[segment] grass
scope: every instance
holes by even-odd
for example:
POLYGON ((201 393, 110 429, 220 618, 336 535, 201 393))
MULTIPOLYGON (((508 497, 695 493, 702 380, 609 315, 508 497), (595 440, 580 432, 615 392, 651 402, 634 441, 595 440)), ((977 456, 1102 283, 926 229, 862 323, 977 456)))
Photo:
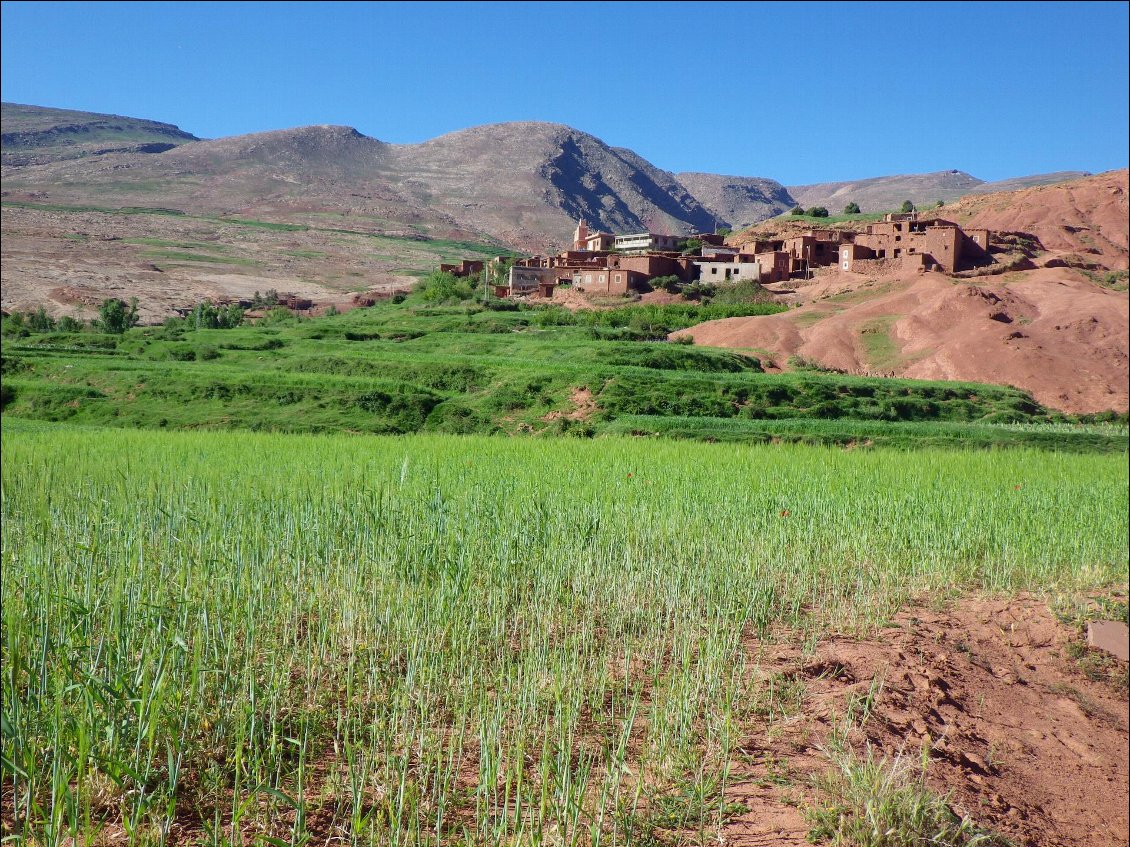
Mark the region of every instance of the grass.
POLYGON ((834 769, 813 781, 819 797, 818 804, 806 810, 812 828, 809 838, 815 843, 826 841, 838 847, 915 847, 920 844, 944 847, 1007 847, 1010 842, 978 826, 967 817, 958 817, 949 807, 946 799, 929 790, 925 782, 927 760, 916 761, 903 755, 878 758, 869 746, 862 756, 846 748, 829 752, 834 769))
POLYGON ((670 331, 718 316, 773 311, 767 304, 645 306, 573 313, 559 308, 529 308, 510 303, 431 304, 414 297, 402 304, 387 303, 337 316, 221 330, 138 328, 118 337, 90 332, 8 335, 3 352, 3 413, 28 418, 155 428, 238 428, 298 432, 410 433, 415 432, 568 434, 588 437, 616 433, 733 441, 793 440, 862 446, 1038 446, 1052 449, 1126 451, 1126 427, 1084 431, 1047 411, 1018 389, 983 385, 869 378, 805 371, 767 375, 754 354, 664 342, 670 331), (580 421, 557 414, 574 411, 572 396, 583 389, 594 397, 592 410, 580 421), (1012 430, 988 425, 1014 423, 1012 430))
POLYGON ((1125 457, 1008 451, 856 452, 799 445, 716 445, 612 438, 590 441, 417 435, 400 437, 149 431, 29 422, 3 416, 0 576, 5 823, 15 837, 44 844, 110 839, 158 844, 172 834, 207 844, 270 839, 296 844, 336 837, 365 844, 620 843, 635 821, 642 836, 704 841, 736 808, 725 787, 748 703, 787 717, 804 693, 787 679, 759 682, 743 639, 782 626, 809 634, 881 621, 913 593, 956 590, 1086 590, 1126 578, 1128 481, 1125 457))
POLYGON ((802 222, 810 224, 817 228, 830 224, 852 222, 877 222, 882 220, 885 212, 875 212, 873 213, 843 214, 820 217, 805 215, 782 214, 772 219, 773 221, 796 222, 802 222))
POLYGON ((250 266, 259 264, 253 260, 239 257, 219 256, 196 252, 183 252, 171 249, 163 250, 148 250, 142 254, 144 258, 165 263, 192 262, 201 262, 222 264, 250 266))
POLYGON ((901 361, 901 349, 891 336, 892 325, 899 319, 900 315, 888 315, 865 321, 860 328, 860 339, 868 365, 873 370, 891 370, 901 361))

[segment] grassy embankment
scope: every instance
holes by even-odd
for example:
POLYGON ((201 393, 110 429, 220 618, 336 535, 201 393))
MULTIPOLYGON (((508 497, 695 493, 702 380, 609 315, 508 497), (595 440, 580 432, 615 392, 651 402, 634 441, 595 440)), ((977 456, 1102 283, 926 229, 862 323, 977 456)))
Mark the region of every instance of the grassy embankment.
POLYGON ((185 326, 137 328, 122 335, 55 332, 5 337, 3 352, 3 405, 6 416, 142 427, 263 429, 296 432, 408 433, 412 432, 491 433, 539 432, 590 436, 613 432, 756 441, 776 439, 862 444, 1003 446, 1024 444, 1075 450, 1126 450, 1126 429, 1004 430, 994 424, 1062 421, 1018 389, 987 385, 864 378, 818 373, 764 374, 756 356, 662 341, 670 331, 716 317, 771 312, 781 307, 766 303, 655 306, 572 313, 560 308, 520 308, 504 303, 445 305, 423 302, 416 295, 407 302, 306 321, 287 320, 228 330, 190 330, 185 326))
POLYGON ((804 642, 824 630, 876 626, 911 594, 976 590, 1069 592, 1126 580, 1128 481, 1125 457, 1010 451, 847 452, 827 447, 714 445, 632 440, 506 439, 428 435, 399 438, 136 431, 6 420, 3 429, 2 568, 3 820, 35 843, 178 840, 294 844, 338 838, 372 844, 500 843, 652 844, 684 836, 699 844, 738 807, 725 798, 730 773, 749 727, 787 718, 779 680, 763 679, 743 640, 782 631, 804 642))

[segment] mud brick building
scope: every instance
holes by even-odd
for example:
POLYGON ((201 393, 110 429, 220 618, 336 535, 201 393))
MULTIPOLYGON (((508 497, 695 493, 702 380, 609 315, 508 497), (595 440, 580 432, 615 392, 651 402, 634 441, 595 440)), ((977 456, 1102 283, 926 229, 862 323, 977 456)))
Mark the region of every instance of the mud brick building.
POLYGON ((483 271, 485 265, 484 261, 478 260, 463 260, 457 264, 442 264, 438 267, 441 272, 445 272, 457 277, 467 277, 479 274, 483 271))
POLYGON ((948 273, 988 262, 989 231, 985 229, 964 230, 955 223, 941 218, 919 218, 915 213, 886 215, 883 221, 868 226, 867 231, 856 235, 851 246, 839 245, 839 265, 842 270, 854 271, 859 260, 901 260, 903 265, 925 270, 938 270, 948 273))

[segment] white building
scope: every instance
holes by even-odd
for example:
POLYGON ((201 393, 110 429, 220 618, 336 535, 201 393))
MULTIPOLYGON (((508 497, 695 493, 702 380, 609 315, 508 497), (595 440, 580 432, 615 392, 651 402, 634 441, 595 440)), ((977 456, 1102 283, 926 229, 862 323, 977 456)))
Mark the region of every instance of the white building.
POLYGON ((693 263, 698 270, 698 279, 702 282, 714 283, 749 280, 759 283, 761 275, 761 267, 760 262, 697 261, 693 263))
POLYGON ((679 249, 678 245, 684 239, 680 236, 671 236, 645 232, 633 234, 616 235, 613 244, 613 249, 622 252, 675 251, 679 249))

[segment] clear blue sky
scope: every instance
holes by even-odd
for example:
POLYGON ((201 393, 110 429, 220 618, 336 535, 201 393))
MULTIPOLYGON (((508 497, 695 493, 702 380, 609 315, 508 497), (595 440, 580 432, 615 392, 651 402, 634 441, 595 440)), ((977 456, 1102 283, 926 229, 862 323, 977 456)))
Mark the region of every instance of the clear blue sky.
POLYGON ((454 3, 2 3, 1 88, 4 101, 119 114, 171 122, 203 138, 321 123, 343 124, 390 143, 416 142, 469 126, 513 120, 540 120, 567 124, 637 152, 664 169, 764 176, 795 184, 957 168, 988 180, 1059 170, 1101 171, 1128 165, 1128 3, 454 3))

